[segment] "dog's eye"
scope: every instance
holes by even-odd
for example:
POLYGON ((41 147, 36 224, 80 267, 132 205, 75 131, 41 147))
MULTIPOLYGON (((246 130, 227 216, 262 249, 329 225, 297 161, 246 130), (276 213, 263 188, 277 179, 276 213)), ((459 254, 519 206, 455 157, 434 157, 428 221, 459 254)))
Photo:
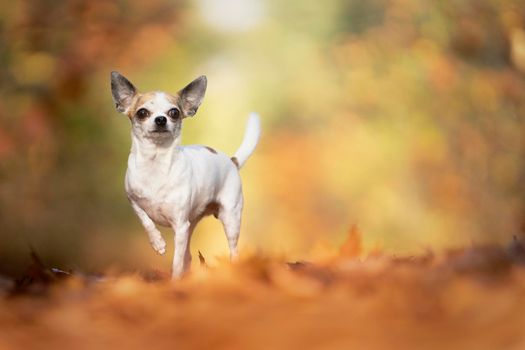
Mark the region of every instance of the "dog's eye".
POLYGON ((174 119, 179 117, 180 113, 179 109, 173 108, 169 110, 168 113, 167 113, 170 118, 174 118, 174 119))
POLYGON ((136 112, 136 116, 140 119, 144 119, 148 117, 149 115, 149 111, 143 107, 136 112))

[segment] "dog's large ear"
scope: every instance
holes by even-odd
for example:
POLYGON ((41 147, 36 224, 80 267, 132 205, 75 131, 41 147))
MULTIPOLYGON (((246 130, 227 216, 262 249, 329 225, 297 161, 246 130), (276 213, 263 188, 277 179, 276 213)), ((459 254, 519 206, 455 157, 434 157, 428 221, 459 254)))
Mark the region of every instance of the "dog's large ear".
POLYGON ((115 104, 116 108, 118 112, 125 113, 131 105, 133 98, 137 92, 137 90, 129 80, 119 73, 115 71, 111 71, 111 88, 113 100, 115 104))
POLYGON ((206 76, 200 76, 194 80, 179 92, 179 95, 181 99, 181 108, 185 116, 194 116, 198 109, 201 104, 204 97, 207 85, 207 80, 206 76))

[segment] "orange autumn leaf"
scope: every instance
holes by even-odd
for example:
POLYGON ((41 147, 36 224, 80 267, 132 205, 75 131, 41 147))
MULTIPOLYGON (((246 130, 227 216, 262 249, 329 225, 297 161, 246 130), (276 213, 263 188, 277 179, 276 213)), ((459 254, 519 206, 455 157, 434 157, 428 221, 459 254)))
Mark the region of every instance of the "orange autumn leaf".
POLYGON ((342 245, 340 249, 340 257, 353 258, 358 257, 362 251, 362 245, 361 232, 357 226, 358 225, 353 225, 350 230, 346 239, 342 245))

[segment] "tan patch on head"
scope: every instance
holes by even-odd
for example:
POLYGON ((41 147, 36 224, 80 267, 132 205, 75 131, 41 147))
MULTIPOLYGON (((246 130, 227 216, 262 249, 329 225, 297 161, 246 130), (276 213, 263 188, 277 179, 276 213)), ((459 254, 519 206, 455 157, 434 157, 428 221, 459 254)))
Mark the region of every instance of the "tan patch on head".
POLYGON ((208 146, 204 146, 207 150, 214 154, 217 154, 217 151, 214 149, 208 146))
POLYGON ((177 95, 173 95, 166 93, 165 93, 167 100, 174 105, 178 106, 179 104, 180 97, 177 95))
MULTIPOLYGON (((151 92, 141 93, 137 93, 134 97, 131 105, 128 110, 127 114, 130 119, 134 116, 138 108, 144 104, 149 100, 153 100, 158 92, 156 90, 151 92)), ((164 93, 168 101, 174 105, 178 106, 179 96, 177 95, 173 95, 166 93, 164 93)))
POLYGON ((127 112, 128 117, 131 119, 135 114, 138 108, 142 105, 149 100, 153 99, 155 95, 155 92, 149 92, 145 93, 136 93, 131 104, 127 112))
POLYGON ((238 169, 239 169, 239 163, 236 157, 231 157, 232 162, 233 162, 238 169))

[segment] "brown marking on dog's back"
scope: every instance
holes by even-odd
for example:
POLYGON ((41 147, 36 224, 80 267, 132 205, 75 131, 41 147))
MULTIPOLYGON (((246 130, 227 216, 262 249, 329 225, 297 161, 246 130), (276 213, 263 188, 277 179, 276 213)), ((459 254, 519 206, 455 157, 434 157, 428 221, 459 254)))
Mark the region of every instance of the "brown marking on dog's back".
POLYGON ((214 149, 208 146, 204 146, 207 150, 214 154, 217 154, 217 151, 214 149))
POLYGON ((233 162, 238 169, 239 169, 239 163, 237 158, 235 157, 231 157, 232 162, 233 162))

